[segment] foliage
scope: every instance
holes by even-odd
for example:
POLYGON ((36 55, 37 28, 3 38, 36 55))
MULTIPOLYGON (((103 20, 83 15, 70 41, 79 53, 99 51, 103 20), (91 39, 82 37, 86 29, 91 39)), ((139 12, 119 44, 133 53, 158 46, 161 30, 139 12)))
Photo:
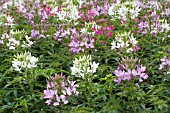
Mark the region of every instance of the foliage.
POLYGON ((168 0, 160 1, 154 0, 150 1, 132 0, 63 0, 1 0, 0 3, 0 90, 0 113, 91 113, 157 113, 169 113, 170 109, 170 18, 170 3, 168 0))

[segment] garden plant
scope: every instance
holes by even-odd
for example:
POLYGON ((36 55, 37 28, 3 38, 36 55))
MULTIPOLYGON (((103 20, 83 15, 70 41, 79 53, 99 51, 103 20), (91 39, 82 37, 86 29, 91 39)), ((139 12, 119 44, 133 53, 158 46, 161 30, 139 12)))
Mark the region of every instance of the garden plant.
POLYGON ((0 113, 170 113, 170 0, 0 0, 0 113))

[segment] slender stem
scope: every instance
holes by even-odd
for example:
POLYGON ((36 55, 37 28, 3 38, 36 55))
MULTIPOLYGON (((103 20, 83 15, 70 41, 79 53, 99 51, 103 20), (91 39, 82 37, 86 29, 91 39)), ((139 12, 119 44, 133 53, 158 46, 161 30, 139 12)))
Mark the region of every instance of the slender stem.
MULTIPOLYGON (((24 93, 27 98, 27 95, 24 87, 22 83, 20 83, 20 86, 24 93)), ((26 113, 29 113, 28 107, 26 106, 25 105, 26 113)))

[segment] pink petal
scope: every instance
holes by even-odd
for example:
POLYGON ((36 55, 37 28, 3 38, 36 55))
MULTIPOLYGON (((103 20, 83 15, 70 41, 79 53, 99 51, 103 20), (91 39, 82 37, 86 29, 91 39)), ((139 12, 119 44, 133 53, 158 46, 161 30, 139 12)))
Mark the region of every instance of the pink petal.
POLYGON ((141 83, 143 81, 140 77, 139 80, 141 83))
POLYGON ((64 104, 67 104, 68 102, 68 100, 66 100, 65 99, 64 104))
POLYGON ((60 104, 58 102, 54 102, 53 105, 56 106, 60 104))
POLYGON ((143 73, 139 75, 141 76, 139 77, 143 78, 145 75, 145 73, 143 73))
POLYGON ((141 65, 141 70, 143 73, 146 69, 146 67, 142 67, 141 65))
POLYGON ((148 77, 148 75, 146 73, 145 76, 142 78, 147 79, 148 77))
POLYGON ((132 71, 132 75, 135 76, 137 75, 137 72, 134 68, 132 71))
POLYGON ((50 100, 48 100, 44 103, 47 103, 49 106, 51 104, 52 100, 48 99, 50 100))

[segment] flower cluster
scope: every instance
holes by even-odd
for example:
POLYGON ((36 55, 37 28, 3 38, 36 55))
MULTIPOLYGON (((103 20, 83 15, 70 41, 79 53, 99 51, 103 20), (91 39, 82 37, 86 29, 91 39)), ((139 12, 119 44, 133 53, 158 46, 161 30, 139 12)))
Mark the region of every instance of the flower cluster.
POLYGON ((6 13, 7 8, 12 6, 13 4, 11 0, 5 0, 7 1, 2 2, 4 1, 0 1, 0 13, 1 11, 0 16, 0 25, 10 26, 14 26, 15 25, 14 22, 14 18, 6 13))
POLYGON ((69 21, 69 22, 73 20, 78 20, 76 19, 80 18, 78 8, 77 10, 77 6, 74 5, 72 0, 70 1, 72 2, 68 1, 64 2, 61 4, 66 6, 67 7, 62 7, 61 10, 60 9, 57 13, 57 17, 59 17, 56 19, 64 21, 69 21))
POLYGON ((134 52, 132 51, 136 52, 137 50, 141 50, 140 49, 137 45, 138 40, 137 42, 136 38, 134 38, 133 33, 129 32, 128 33, 126 32, 119 34, 116 35, 115 40, 112 40, 114 41, 110 44, 112 45, 111 49, 113 50, 114 49, 118 49, 122 51, 130 52, 134 52))
POLYGON ((164 20, 160 20, 160 24, 162 25, 160 25, 162 29, 161 30, 160 32, 169 32, 170 30, 170 26, 167 21, 168 20, 162 19, 164 20))
MULTIPOLYGON (((7 7, 12 7, 14 4, 14 6, 18 6, 22 4, 23 2, 24 4, 24 0, 14 0, 16 1, 8 0, 4 0, 4 3, 3 0, 1 0, 2 4, 2 8, 7 9, 9 8, 7 7)), ((33 0, 31 0, 31 1, 32 1, 33 0)))
POLYGON ((71 81, 67 78, 64 77, 64 76, 56 74, 55 77, 51 78, 51 79, 47 84, 47 88, 48 89, 44 90, 44 98, 47 99, 48 99, 45 103, 49 104, 47 105, 53 104, 51 105, 55 106, 63 104, 67 104, 69 102, 68 99, 69 98, 73 96, 77 96, 79 93, 80 92, 76 91, 76 89, 78 86, 78 85, 74 83, 77 81, 71 81))
POLYGON ((25 32, 24 30, 20 31, 19 30, 13 31, 13 28, 8 35, 7 33, 2 34, 2 37, 0 39, 0 44, 4 44, 5 45, 11 50, 15 50, 18 46, 25 47, 31 47, 31 45, 35 42, 31 41, 31 37, 28 37, 25 32), (24 39, 21 38, 25 37, 24 38, 24 39))
POLYGON ((0 22, 1 20, 0 25, 10 26, 14 26, 15 24, 14 25, 14 20, 11 16, 7 16, 6 14, 1 13, 0 16, 0 22))
POLYGON ((7 47, 11 50, 17 49, 16 48, 18 45, 19 47, 20 42, 18 41, 14 38, 13 37, 12 35, 7 35, 9 34, 5 33, 3 35, 2 33, 1 41, 0 39, 1 44, 6 44, 7 47))
POLYGON ((32 57, 30 52, 26 52, 25 50, 25 53, 23 53, 15 55, 15 57, 12 62, 12 65, 15 71, 21 72, 23 70, 28 68, 28 69, 37 67, 36 63, 37 63, 38 60, 39 59, 33 56, 32 57))
POLYGON ((138 3, 134 1, 132 2, 128 2, 130 1, 122 3, 121 3, 117 1, 117 3, 113 4, 111 4, 113 5, 109 8, 108 13, 110 16, 114 16, 113 19, 120 19, 127 20, 130 16, 133 20, 134 19, 138 16, 140 11, 143 10, 136 4, 138 3))
POLYGON ((7 23, 5 23, 5 25, 12 26, 16 24, 14 24, 14 20, 11 16, 7 16, 6 19, 7 19, 7 23))
POLYGON ((84 78, 87 74, 91 74, 95 73, 97 68, 98 68, 99 63, 96 63, 94 60, 92 63, 92 60, 91 55, 85 56, 85 54, 82 58, 80 55, 79 59, 75 58, 75 60, 73 62, 73 67, 69 68, 71 69, 71 74, 77 76, 77 77, 81 77, 84 78))
POLYGON ((156 10, 160 10, 162 7, 158 1, 153 0, 151 1, 146 2, 142 3, 141 1, 141 5, 139 5, 145 9, 149 9, 154 10, 152 9, 156 10))
POLYGON ((31 35, 32 38, 37 37, 46 37, 42 34, 45 32, 47 32, 47 24, 49 21, 48 22, 49 17, 49 13, 47 9, 48 9, 48 5, 45 1, 37 0, 30 0, 26 2, 22 2, 21 4, 18 4, 17 9, 18 13, 25 19, 26 19, 29 24, 32 28, 31 35))
POLYGON ((106 38, 110 38, 108 37, 112 36, 113 32, 112 34, 112 30, 114 30, 114 26, 112 25, 108 26, 102 26, 102 29, 95 30, 97 29, 94 27, 93 26, 92 30, 96 31, 95 34, 100 35, 101 35, 106 32, 106 38))
POLYGON ((82 28, 80 32, 86 34, 92 35, 92 37, 95 33, 93 29, 91 28, 95 28, 93 27, 97 28, 101 27, 97 25, 95 21, 91 22, 87 23, 86 21, 84 26, 83 24, 84 28, 82 28), (92 31, 89 31, 89 29, 92 29, 92 31))
POLYGON ((62 28, 57 31, 56 32, 54 35, 54 39, 56 39, 60 42, 62 42, 63 38, 68 38, 68 35, 70 35, 70 31, 72 31, 70 29, 66 30, 65 30, 62 28))
POLYGON ((162 64, 161 62, 159 69, 160 70, 167 69, 168 70, 167 74, 170 73, 170 60, 166 58, 168 57, 164 56, 165 57, 161 59, 162 64), (165 66, 166 66, 166 67, 165 68, 165 66))
POLYGON ((120 84, 122 81, 130 81, 132 79, 139 80, 137 81, 141 82, 146 79, 148 78, 148 76, 145 71, 146 71, 146 67, 141 65, 140 62, 140 60, 138 60, 138 65, 136 65, 136 63, 137 59, 130 59, 122 61, 124 62, 124 64, 120 64, 119 62, 119 65, 117 69, 117 70, 114 71, 114 73, 117 77, 118 78, 114 80, 115 82, 120 84))
POLYGON ((150 16, 146 15, 145 14, 142 18, 142 20, 143 21, 139 22, 138 27, 139 31, 138 29, 138 33, 142 33, 144 35, 148 33, 148 32, 152 35, 156 35, 158 33, 162 33, 162 32, 166 33, 169 32, 170 28, 170 26, 165 17, 163 18, 165 19, 161 19, 161 17, 158 12, 159 11, 153 10, 155 11, 151 11, 151 15, 150 16))
POLYGON ((38 12, 38 15, 41 20, 41 22, 45 22, 43 21, 48 18, 46 12, 43 10, 42 5, 44 5, 46 4, 41 3, 43 4, 41 4, 40 0, 35 0, 34 2, 30 1, 26 3, 27 2, 23 2, 23 3, 18 5, 17 8, 18 8, 18 12, 22 14, 22 16, 26 19, 28 19, 28 22, 34 29, 35 25, 36 21, 35 23, 36 18, 34 21, 34 15, 36 15, 36 11, 35 10, 39 11, 38 12), (32 7, 28 6, 31 4, 32 4, 32 7))
POLYGON ((28 37, 26 34, 25 39, 25 41, 23 41, 22 47, 31 47, 31 46, 34 42, 30 40, 31 38, 32 37, 28 37))
POLYGON ((93 42, 94 44, 94 39, 91 39, 89 35, 84 36, 83 34, 80 36, 79 36, 75 34, 71 36, 71 40, 72 39, 69 45, 71 47, 70 51, 74 53, 84 52, 85 48, 86 49, 94 48, 93 42), (85 37, 82 39, 80 38, 85 37))

